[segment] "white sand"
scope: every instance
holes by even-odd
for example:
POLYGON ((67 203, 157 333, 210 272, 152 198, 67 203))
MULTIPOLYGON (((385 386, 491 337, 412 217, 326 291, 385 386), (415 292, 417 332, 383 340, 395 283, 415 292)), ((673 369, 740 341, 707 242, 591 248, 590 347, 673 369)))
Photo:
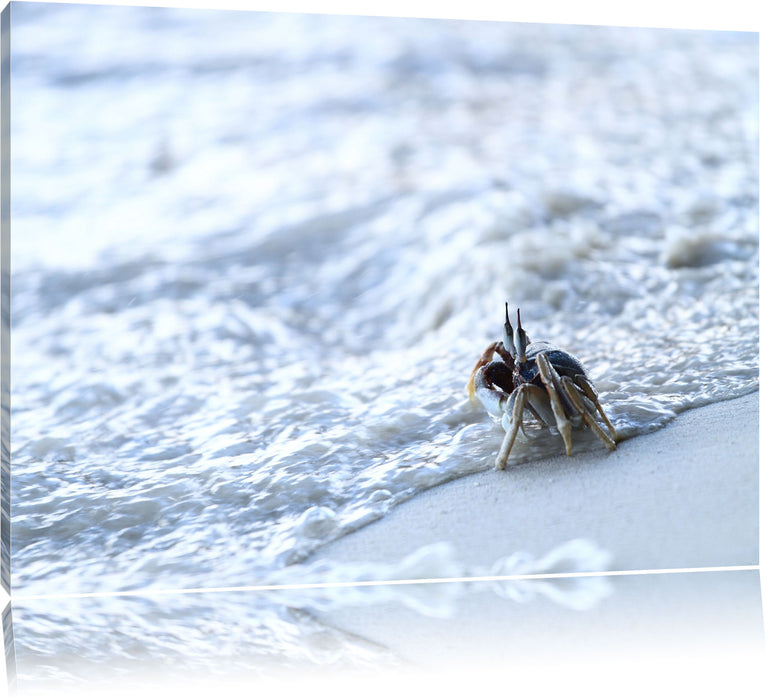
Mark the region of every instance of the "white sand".
POLYGON ((747 565, 758 565, 758 392, 738 399, 710 405, 682 413, 666 427, 654 433, 624 441, 611 453, 603 448, 569 457, 565 455, 464 477, 432 489, 395 508, 388 516, 323 548, 315 557, 344 562, 396 562, 421 546, 442 541, 450 542, 466 567, 486 567, 516 551, 540 556, 568 540, 585 537, 612 555, 610 570, 630 570, 747 565))
MULTIPOLYGON (((603 449, 568 458, 564 455, 501 471, 493 470, 438 486, 402 505, 385 518, 324 548, 316 557, 341 562, 395 562, 426 544, 448 541, 467 567, 489 567, 500 557, 521 551, 540 556, 571 539, 586 538, 613 555, 609 571, 745 565, 758 564, 758 397, 754 395, 685 412, 661 431, 622 442, 612 454, 603 449)), ((414 594, 451 603, 446 615, 421 614, 402 597, 333 608, 319 615, 325 623, 385 647, 412 668, 448 674, 468 669, 478 678, 504 677, 515 692, 531 677, 539 684, 603 664, 605 676, 631 662, 639 674, 675 663, 699 662, 711 688, 713 669, 735 669, 740 662, 759 664, 763 635, 760 577, 757 570, 626 575, 574 579, 595 592, 587 609, 574 609, 552 592, 567 592, 573 581, 435 584, 408 587, 414 594)), ((743 674, 747 679, 761 666, 743 674)))

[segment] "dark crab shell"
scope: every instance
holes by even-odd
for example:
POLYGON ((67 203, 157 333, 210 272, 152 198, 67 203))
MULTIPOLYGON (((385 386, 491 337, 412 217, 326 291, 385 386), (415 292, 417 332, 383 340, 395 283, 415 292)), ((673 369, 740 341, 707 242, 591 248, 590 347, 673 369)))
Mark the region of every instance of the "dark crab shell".
POLYGON ((537 379, 539 372, 535 359, 539 353, 544 352, 548 359, 559 375, 573 378, 580 374, 587 376, 587 372, 578 358, 545 341, 538 341, 529 345, 526 349, 527 367, 520 371, 520 377, 525 382, 533 382, 537 379))
POLYGON ((539 341, 526 346, 526 363, 521 371, 516 365, 514 370, 499 358, 488 363, 483 370, 489 383, 498 387, 507 394, 511 394, 519 383, 533 383, 541 386, 538 366, 535 358, 539 353, 544 352, 552 365, 560 376, 568 376, 573 379, 580 374, 587 376, 587 372, 582 364, 576 357, 545 341, 539 341))

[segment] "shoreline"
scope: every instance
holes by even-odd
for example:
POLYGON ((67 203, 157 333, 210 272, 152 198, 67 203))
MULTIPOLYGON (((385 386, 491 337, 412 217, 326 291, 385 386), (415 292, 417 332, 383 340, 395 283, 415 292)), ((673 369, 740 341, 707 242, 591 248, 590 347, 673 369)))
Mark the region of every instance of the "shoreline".
MULTIPOLYGON (((715 658, 725 668, 737 659, 758 659, 764 643, 762 596, 759 570, 664 572, 660 570, 758 565, 759 533, 759 391, 746 396, 685 411, 661 430, 624 441, 611 453, 603 449, 568 458, 563 455, 513 467, 466 476, 431 489, 402 504, 384 518, 323 547, 309 561, 397 563, 431 543, 447 542, 465 571, 477 570, 520 551, 538 560, 573 539, 583 538, 612 557, 605 570, 626 575, 488 584, 470 581, 392 587, 396 595, 357 605, 345 603, 315 614, 323 623, 384 647, 412 668, 449 672, 466 667, 478 677, 521 674, 537 669, 579 668, 579 664, 600 664, 603 658, 642 666, 646 658, 660 667, 679 658, 701 660, 707 666, 715 658), (437 604, 441 612, 419 608, 417 602, 437 604)), ((419 578, 433 578, 433 567, 419 571, 419 578)))
POLYGON ((564 454, 529 463, 465 476, 432 488, 399 505, 381 519, 320 548, 308 561, 327 560, 335 562, 397 562, 423 546, 448 541, 468 568, 487 566, 518 551, 539 557, 570 540, 582 538, 592 542, 611 555, 609 570, 675 569, 757 565, 759 561, 759 391, 745 396, 684 411, 660 431, 624 440, 613 453, 600 449, 568 457, 564 454))

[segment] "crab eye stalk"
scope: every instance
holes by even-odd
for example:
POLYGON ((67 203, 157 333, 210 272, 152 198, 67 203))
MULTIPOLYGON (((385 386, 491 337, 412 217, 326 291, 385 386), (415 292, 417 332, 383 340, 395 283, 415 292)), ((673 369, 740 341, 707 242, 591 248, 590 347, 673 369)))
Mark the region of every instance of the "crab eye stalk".
POLYGON ((526 350, 530 340, 521 325, 520 312, 519 307, 517 312, 518 326, 514 333, 514 338, 513 345, 516 349, 514 354, 516 358, 521 365, 527 362, 526 350))
POLYGON ((514 331, 509 319, 508 310, 508 302, 505 302, 506 318, 504 328, 503 344, 512 357, 516 357, 516 350, 514 340, 514 331))

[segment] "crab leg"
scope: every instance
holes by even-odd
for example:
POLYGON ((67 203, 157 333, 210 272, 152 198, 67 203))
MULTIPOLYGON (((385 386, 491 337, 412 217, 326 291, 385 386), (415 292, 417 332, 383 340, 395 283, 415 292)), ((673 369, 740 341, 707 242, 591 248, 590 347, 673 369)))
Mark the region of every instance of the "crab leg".
POLYGON ((567 456, 571 456, 571 424, 566 415, 561 402, 557 389, 560 384, 560 378, 556 370, 554 369, 544 353, 540 352, 535 358, 540 374, 543 383, 549 395, 551 405, 555 419, 556 425, 563 439, 566 449, 567 456))
POLYGON ((528 394, 525 408, 529 410, 543 427, 552 424, 554 420, 554 414, 551 407, 547 392, 538 386, 531 384, 522 384, 523 390, 528 394))
POLYGON ((614 450, 616 446, 615 442, 607 435, 603 431, 597 423, 584 403, 583 398, 577 385, 568 376, 561 377, 561 382, 569 399, 574 406, 580 413, 587 424, 596 434, 599 438, 610 450, 614 450))
POLYGON ((576 375, 574 380, 575 384, 583 390, 587 398, 591 400, 600 414, 610 433, 614 442, 617 442, 617 435, 614 427, 605 413, 598 399, 597 393, 585 375, 576 375))
MULTIPOLYGON (((529 398, 526 402, 525 408, 528 409, 541 426, 546 427, 548 423, 544 416, 541 413, 539 408, 542 404, 540 399, 544 398, 540 388, 529 384, 524 385, 527 391, 532 390, 531 393, 535 393, 534 400, 537 401, 535 405, 529 398)), ((523 429, 524 434, 526 434, 524 427, 523 429)))
POLYGON ((522 424, 522 417, 527 393, 524 389, 525 385, 518 387, 512 411, 512 418, 505 435, 495 462, 497 468, 504 470, 506 467, 507 460, 519 430, 522 424))

